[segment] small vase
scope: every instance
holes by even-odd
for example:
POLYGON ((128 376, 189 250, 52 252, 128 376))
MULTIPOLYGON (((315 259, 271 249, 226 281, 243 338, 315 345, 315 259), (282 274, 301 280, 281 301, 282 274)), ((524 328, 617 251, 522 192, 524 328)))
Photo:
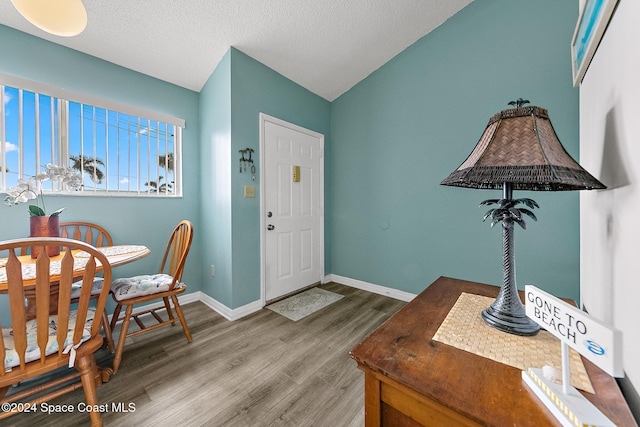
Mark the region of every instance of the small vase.
MULTIPOLYGON (((53 216, 30 216, 30 237, 59 237, 59 218, 58 214, 53 216)), ((46 246, 46 252, 49 257, 56 256, 60 253, 60 246, 46 246)), ((31 247, 31 258, 37 258, 40 252, 41 247, 31 247)))

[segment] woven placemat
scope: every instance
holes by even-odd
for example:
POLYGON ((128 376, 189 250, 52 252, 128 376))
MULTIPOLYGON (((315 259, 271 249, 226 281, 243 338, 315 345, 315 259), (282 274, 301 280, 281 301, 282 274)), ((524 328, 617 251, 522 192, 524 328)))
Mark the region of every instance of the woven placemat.
MULTIPOLYGON (((561 345, 559 340, 548 332, 543 330, 533 337, 519 336, 502 332, 487 325, 481 317, 481 312, 493 302, 493 298, 466 293, 462 293, 432 339, 495 361, 524 370, 531 368, 541 368, 546 365, 561 369, 561 345)), ((570 348, 571 382, 573 386, 590 393, 594 393, 589 377, 578 353, 570 348)))
MULTIPOLYGON (((21 264, 22 276, 22 280, 31 280, 36 278, 36 263, 30 264, 21 264)), ((84 269, 88 261, 88 258, 74 258, 74 271, 80 271, 84 269)), ((50 261, 50 274, 55 275, 60 274, 61 268, 61 260, 50 261)), ((6 266, 2 266, 0 269, 0 283, 6 283, 8 279, 7 278, 6 266)))
MULTIPOLYGON (((96 248, 106 256, 113 256, 131 253, 141 251, 147 248, 145 246, 135 245, 118 245, 116 246, 104 247, 100 247, 96 248)), ((75 254, 75 257, 89 257, 89 253, 84 251, 80 251, 75 254)))

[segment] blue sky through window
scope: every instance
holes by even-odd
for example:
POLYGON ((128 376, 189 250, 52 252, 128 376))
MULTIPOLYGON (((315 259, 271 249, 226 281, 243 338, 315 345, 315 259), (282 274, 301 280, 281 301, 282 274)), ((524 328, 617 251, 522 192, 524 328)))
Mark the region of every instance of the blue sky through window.
POLYGON ((22 176, 29 178, 41 171, 47 163, 59 164, 68 161, 67 165, 83 171, 84 191, 108 192, 173 192, 175 176, 173 165, 175 149, 175 129, 173 125, 71 101, 67 103, 56 98, 23 90, 21 98, 19 89, 4 86, 4 130, 0 128, 0 142, 4 145, 6 164, 6 187, 15 186, 22 170, 22 176), (62 108, 67 112, 68 125, 59 123, 62 108), (61 132, 68 136, 61 147, 58 141, 61 132), (22 111, 22 124, 20 120, 20 111, 22 111))

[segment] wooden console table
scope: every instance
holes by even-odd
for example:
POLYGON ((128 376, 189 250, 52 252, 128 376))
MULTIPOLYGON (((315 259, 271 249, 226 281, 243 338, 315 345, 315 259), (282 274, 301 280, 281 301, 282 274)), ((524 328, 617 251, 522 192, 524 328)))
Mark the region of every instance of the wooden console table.
MULTIPOLYGON (((440 325, 462 292, 496 298, 499 287, 441 277, 353 349, 351 355, 365 375, 365 426, 389 425, 394 426, 557 426, 561 425, 522 380, 521 370, 432 340, 440 325)), ((582 393, 618 426, 637 426, 631 413, 614 379, 587 360, 582 359, 596 393, 582 393)))

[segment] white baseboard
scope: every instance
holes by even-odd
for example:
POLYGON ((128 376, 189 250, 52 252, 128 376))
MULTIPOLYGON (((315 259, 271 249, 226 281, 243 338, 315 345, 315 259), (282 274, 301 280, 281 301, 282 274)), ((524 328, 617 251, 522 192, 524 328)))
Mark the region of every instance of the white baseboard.
POLYGON ((221 303, 210 296, 202 292, 199 292, 199 301, 203 302, 204 304, 224 317, 228 320, 233 321, 251 314, 258 311, 263 308, 262 302, 258 300, 237 308, 232 309, 221 303))
MULTIPOLYGON (((233 321, 258 311, 263 308, 261 301, 256 301, 235 309, 231 309, 208 295, 200 291, 182 295, 178 297, 181 306, 194 302, 200 301, 201 302, 228 320, 233 321)), ((165 304, 161 301, 158 302, 137 307, 133 310, 134 314, 151 309, 163 309, 165 304)), ((109 320, 111 320, 112 315, 109 315, 109 320)))
POLYGON ((415 298, 416 294, 411 293, 370 283, 359 280, 333 274, 330 274, 325 277, 324 283, 333 282, 352 287, 377 294, 386 296, 403 301, 408 302, 415 298))
MULTIPOLYGON (((342 276, 331 274, 323 278, 322 283, 333 282, 363 290, 407 302, 412 300, 417 295, 406 292, 342 276)), ((231 309, 208 295, 201 292, 195 292, 197 293, 185 295, 185 297, 197 294, 200 294, 191 301, 198 300, 227 319, 233 321, 258 311, 263 308, 262 302, 258 300, 235 309, 231 309)), ((183 299, 180 299, 181 304, 183 299)))
MULTIPOLYGON (((181 305, 185 305, 193 302, 200 301, 225 318, 230 321, 234 321, 263 309, 262 301, 258 300, 237 308, 232 309, 223 304, 212 297, 200 291, 191 293, 182 295, 178 298, 181 305)), ((333 282, 381 295, 408 302, 412 300, 416 295, 411 293, 366 282, 338 275, 330 274, 323 278, 322 283, 333 282)), ((134 310, 134 313, 152 308, 161 308, 165 305, 161 302, 144 306, 134 310)))

